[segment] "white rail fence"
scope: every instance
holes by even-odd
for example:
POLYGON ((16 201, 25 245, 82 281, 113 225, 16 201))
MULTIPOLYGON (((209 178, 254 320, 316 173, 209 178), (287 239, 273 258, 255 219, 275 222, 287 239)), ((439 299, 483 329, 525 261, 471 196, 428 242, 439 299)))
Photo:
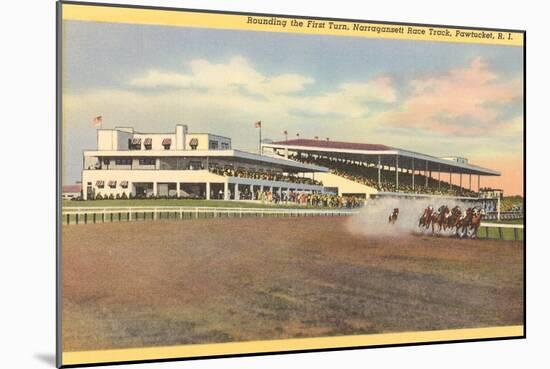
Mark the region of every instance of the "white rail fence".
POLYGON ((258 217, 295 217, 318 216, 345 216, 357 214, 359 210, 347 209, 297 209, 275 208, 239 208, 217 207, 176 207, 172 206, 160 207, 152 207, 145 206, 141 207, 76 207, 66 208, 62 210, 62 223, 70 225, 75 224, 82 224, 131 221, 156 220, 179 220, 209 218, 229 218, 258 217))
POLYGON ((525 240, 524 229, 524 224, 505 224, 482 222, 478 231, 477 236, 480 238, 494 239, 505 240, 525 240))
POLYGON ((524 213, 520 211, 510 211, 502 212, 492 211, 494 212, 489 212, 485 215, 485 219, 490 220, 496 220, 500 218, 500 220, 504 220, 523 219, 524 217, 524 213))

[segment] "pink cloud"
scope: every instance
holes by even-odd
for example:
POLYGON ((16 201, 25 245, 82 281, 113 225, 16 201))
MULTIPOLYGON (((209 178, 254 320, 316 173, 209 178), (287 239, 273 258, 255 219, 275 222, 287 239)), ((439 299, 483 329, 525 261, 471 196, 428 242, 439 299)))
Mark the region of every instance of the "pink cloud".
POLYGON ((392 125, 431 129, 442 133, 453 134, 462 132, 466 130, 471 134, 476 134, 482 132, 487 128, 498 128, 501 123, 498 119, 500 112, 497 104, 504 104, 522 96, 522 87, 520 79, 504 80, 489 68, 481 58, 475 58, 468 67, 455 69, 441 75, 415 79, 410 82, 412 93, 402 104, 399 111, 390 112, 385 114, 383 121, 392 125))

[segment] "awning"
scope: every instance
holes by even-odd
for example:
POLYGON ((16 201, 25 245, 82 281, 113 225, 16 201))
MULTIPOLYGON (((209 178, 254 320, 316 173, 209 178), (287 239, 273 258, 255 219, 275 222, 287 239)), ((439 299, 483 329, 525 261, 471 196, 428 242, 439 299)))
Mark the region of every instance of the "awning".
POLYGON ((145 138, 144 143, 144 145, 149 146, 153 145, 152 144, 152 138, 145 138))
POLYGON ((96 182, 96 186, 98 187, 102 187, 104 186, 104 182, 103 180, 99 180, 96 182))
POLYGON ((113 180, 112 180, 108 182, 109 187, 113 187, 112 188, 116 187, 117 182, 113 180))
POLYGON ((164 140, 163 138, 162 144, 163 146, 170 145, 171 145, 171 138, 165 138, 164 140))
POLYGON ((121 180, 120 185, 122 188, 127 188, 128 186, 128 181, 122 181, 121 180))
POLYGON ((141 143, 141 138, 133 138, 132 141, 132 145, 140 145, 141 143))

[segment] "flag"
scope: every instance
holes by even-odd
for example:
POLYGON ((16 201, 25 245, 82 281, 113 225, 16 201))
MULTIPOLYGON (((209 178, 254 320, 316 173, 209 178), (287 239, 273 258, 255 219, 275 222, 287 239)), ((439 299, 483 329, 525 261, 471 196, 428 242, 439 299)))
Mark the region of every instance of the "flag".
POLYGON ((286 129, 283 133, 285 134, 283 135, 287 135, 288 133, 288 132, 286 129))
POLYGON ((298 133, 296 133, 296 137, 299 137, 301 135, 298 133))
POLYGON ((254 128, 261 128, 261 121, 258 121, 254 123, 254 128))
POLYGON ((93 127, 101 126, 102 122, 102 116, 100 115, 93 118, 91 123, 93 127))

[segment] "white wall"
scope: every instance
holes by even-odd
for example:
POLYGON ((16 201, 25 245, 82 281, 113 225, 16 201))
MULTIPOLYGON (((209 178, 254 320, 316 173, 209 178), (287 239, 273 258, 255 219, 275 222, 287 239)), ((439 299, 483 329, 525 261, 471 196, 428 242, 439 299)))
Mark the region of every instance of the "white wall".
POLYGON ((82 185, 84 197, 87 198, 87 191, 88 183, 90 182, 96 193, 101 193, 103 197, 111 195, 115 196, 124 192, 129 196, 134 182, 138 182, 175 183, 179 182, 192 183, 202 183, 209 182, 222 183, 227 181, 226 177, 216 175, 206 170, 84 170, 82 174, 82 185), (120 186, 121 181, 128 181, 128 188, 125 189, 120 186), (115 188, 109 187, 109 181, 118 181, 115 188), (104 183, 104 188, 98 188, 97 183, 101 179, 104 183))
MULTIPOLYGON (((364 194, 368 200, 370 194, 376 193, 378 192, 375 188, 358 183, 344 178, 331 173, 315 173, 315 179, 322 181, 324 187, 338 187, 338 195, 347 194, 355 194, 359 193, 364 194)), ((313 178, 309 174, 308 177, 313 178)))

